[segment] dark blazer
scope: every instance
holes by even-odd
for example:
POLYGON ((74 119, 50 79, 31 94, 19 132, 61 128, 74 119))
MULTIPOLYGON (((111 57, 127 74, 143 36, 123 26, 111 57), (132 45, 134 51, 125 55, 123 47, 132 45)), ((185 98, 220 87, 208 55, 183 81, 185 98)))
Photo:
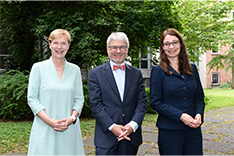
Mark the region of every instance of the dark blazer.
POLYGON ((159 113, 159 114, 156 126, 160 128, 167 129, 189 129, 190 127, 184 124, 180 119, 182 113, 186 113, 190 115, 194 118, 197 113, 199 113, 203 116, 205 104, 204 101, 204 95, 199 76, 197 70, 196 66, 192 64, 192 70, 193 75, 185 74, 183 79, 171 66, 168 70, 173 72, 171 75, 164 72, 159 65, 152 68, 151 72, 150 89, 150 99, 151 107, 159 113))
POLYGON ((144 116, 146 112, 147 101, 147 97, 144 86, 143 81, 142 75, 140 70, 126 64, 125 87, 124 91, 123 102, 121 100, 119 92, 114 77, 111 67, 109 62, 106 64, 102 65, 90 70, 89 81, 89 90, 90 108, 93 114, 96 119, 96 123, 94 141, 95 146, 104 148, 108 148, 112 146, 117 140, 115 135, 107 129, 114 123, 124 125, 131 121, 135 121, 139 126, 137 130, 130 135, 132 145, 139 146, 142 142, 141 126, 144 116))

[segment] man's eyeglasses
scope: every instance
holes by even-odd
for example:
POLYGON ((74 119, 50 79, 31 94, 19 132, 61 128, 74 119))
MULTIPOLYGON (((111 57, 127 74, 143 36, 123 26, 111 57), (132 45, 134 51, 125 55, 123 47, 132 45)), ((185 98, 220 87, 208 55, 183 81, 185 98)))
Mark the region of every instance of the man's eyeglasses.
POLYGON ((169 48, 171 44, 172 45, 175 47, 181 46, 180 45, 180 41, 176 41, 176 40, 172 42, 167 42, 163 43, 163 47, 165 48, 169 48))
POLYGON ((127 46, 109 46, 107 47, 111 49, 111 51, 115 52, 119 49, 121 52, 125 52, 127 48, 127 46))

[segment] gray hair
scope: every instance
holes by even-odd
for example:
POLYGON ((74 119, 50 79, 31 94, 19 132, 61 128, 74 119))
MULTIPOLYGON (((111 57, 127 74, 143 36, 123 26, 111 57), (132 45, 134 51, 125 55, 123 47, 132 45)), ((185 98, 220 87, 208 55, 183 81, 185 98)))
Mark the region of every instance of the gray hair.
POLYGON ((128 49, 130 45, 129 44, 129 40, 127 36, 124 32, 112 32, 110 36, 107 38, 107 42, 105 43, 107 43, 107 47, 108 47, 110 42, 113 40, 125 41, 127 45, 127 47, 128 49))

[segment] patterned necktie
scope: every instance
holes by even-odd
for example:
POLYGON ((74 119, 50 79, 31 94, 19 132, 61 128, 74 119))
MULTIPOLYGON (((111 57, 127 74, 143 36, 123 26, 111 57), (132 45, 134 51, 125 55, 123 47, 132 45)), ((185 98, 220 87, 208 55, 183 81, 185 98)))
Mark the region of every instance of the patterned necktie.
POLYGON ((115 70, 120 69, 125 70, 125 65, 120 66, 118 65, 113 65, 113 70, 115 70))

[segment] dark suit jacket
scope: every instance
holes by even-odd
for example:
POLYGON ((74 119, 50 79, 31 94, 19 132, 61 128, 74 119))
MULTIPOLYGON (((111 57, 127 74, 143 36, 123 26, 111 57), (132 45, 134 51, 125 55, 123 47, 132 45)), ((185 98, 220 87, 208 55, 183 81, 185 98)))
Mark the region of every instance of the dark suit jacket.
POLYGON ((109 62, 106 64, 102 65, 90 70, 89 81, 89 90, 90 108, 93 114, 96 119, 96 123, 94 141, 95 146, 104 148, 108 148, 112 146, 117 140, 115 135, 107 129, 114 123, 124 125, 131 121, 135 121, 139 126, 135 133, 133 132, 130 136, 132 145, 139 146, 142 142, 141 126, 144 116, 146 112, 147 101, 147 97, 144 86, 143 81, 142 75, 140 70, 126 64, 125 87, 124 91, 123 102, 121 100, 119 92, 114 77, 111 67, 109 62), (123 113, 124 115, 124 122, 123 119, 123 113))
POLYGON ((173 72, 171 75, 168 74, 163 71, 160 66, 156 66, 152 68, 151 72, 150 89, 150 99, 151 107, 159 113, 159 116, 157 122, 157 127, 167 129, 189 129, 190 127, 184 124, 180 119, 182 113, 186 113, 190 115, 194 118, 197 113, 203 115, 205 106, 204 99, 204 95, 197 69, 195 65, 192 65, 193 75, 185 74, 183 79, 174 69, 170 67, 169 70, 173 72))

